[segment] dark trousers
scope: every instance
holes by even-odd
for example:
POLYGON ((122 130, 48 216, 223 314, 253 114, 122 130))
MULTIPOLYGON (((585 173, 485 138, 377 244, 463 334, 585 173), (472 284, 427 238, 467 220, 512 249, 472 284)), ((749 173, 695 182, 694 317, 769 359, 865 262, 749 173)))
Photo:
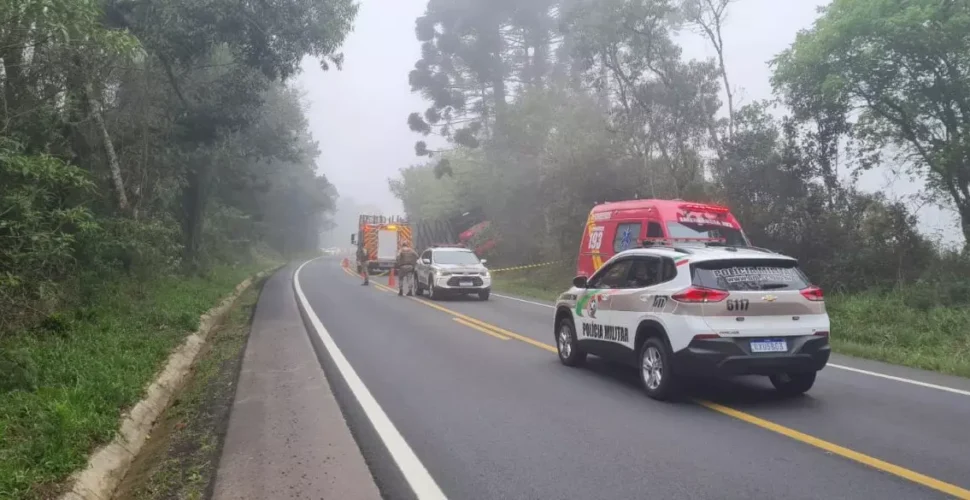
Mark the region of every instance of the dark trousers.
POLYGON ((407 280, 408 294, 413 294, 416 285, 417 273, 413 266, 402 266, 397 270, 399 290, 399 294, 403 294, 405 290, 405 282, 407 280))

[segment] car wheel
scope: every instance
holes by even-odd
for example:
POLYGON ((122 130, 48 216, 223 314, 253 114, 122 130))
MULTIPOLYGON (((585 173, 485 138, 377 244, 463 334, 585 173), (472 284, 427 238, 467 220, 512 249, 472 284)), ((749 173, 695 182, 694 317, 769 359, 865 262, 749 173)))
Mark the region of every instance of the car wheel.
POLYGON ((440 293, 436 289, 433 279, 433 277, 429 275, 428 280, 429 285, 428 288, 428 298, 432 300, 438 300, 440 293))
POLYGON ((650 337, 643 343, 638 354, 640 370, 641 386, 648 397, 657 400, 668 400, 676 393, 677 383, 671 364, 672 357, 666 343, 660 337, 650 337))
POLYGON ((574 367, 582 365, 586 359, 586 354, 579 346, 574 324, 571 318, 566 317, 561 319, 556 327, 556 341, 559 358, 563 365, 574 367))
POLYGON ((490 295, 490 291, 483 291, 478 293, 478 298, 483 301, 487 301, 488 300, 490 295))
POLYGON ((787 396, 797 396, 803 394, 812 388, 816 379, 817 372, 808 372, 806 373, 793 373, 773 375, 769 377, 772 384, 776 389, 780 393, 787 396))

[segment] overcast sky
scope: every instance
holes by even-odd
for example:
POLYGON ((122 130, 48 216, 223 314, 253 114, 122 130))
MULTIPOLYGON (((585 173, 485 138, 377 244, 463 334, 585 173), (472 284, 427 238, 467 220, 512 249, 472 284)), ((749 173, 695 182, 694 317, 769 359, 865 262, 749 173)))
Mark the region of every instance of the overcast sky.
MULTIPOLYGON (((410 92, 407 75, 421 54, 414 33, 414 20, 424 12, 428 0, 362 0, 355 27, 344 45, 345 64, 342 71, 323 72, 314 60, 307 59, 297 84, 304 89, 310 107, 308 114, 311 130, 323 151, 317 166, 337 188, 341 196, 353 198, 357 203, 379 206, 386 214, 402 213, 401 204, 389 193, 387 179, 397 175, 398 170, 419 161, 414 154, 414 142, 422 138, 408 129, 405 118, 411 111, 423 111, 429 105, 418 95, 410 92)), ((798 30, 810 27, 816 16, 817 8, 827 2, 823 0, 737 0, 730 8, 728 21, 724 29, 727 65, 738 106, 771 96, 769 60, 792 43, 798 30)), ((886 190, 894 199, 918 192, 922 185, 887 169, 864 174, 860 184, 865 190, 886 190)), ((952 235, 957 234, 954 215, 931 207, 922 207, 919 211, 924 233, 952 235)), ((684 34, 679 39, 687 58, 705 58, 715 55, 699 36, 684 34)), ((951 241, 960 236, 951 236, 944 239, 951 241)))

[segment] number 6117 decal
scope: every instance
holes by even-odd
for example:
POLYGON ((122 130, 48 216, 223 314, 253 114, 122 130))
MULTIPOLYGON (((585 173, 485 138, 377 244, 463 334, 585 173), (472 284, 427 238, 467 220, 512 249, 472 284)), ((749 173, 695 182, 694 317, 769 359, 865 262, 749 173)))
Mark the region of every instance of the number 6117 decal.
POLYGON ((749 309, 749 299, 731 299, 726 301, 726 306, 728 311, 745 311, 749 309))

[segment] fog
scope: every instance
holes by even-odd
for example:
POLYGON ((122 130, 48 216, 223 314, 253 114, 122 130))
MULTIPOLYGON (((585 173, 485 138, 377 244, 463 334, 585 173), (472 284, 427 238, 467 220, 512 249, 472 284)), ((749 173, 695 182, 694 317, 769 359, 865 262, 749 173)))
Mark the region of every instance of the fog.
MULTIPOLYGON (((402 204, 389 192, 387 180, 402 168, 427 160, 414 155, 415 140, 425 139, 432 148, 445 142, 434 135, 424 138, 408 129, 406 118, 411 111, 423 111, 429 104, 419 95, 411 92, 407 75, 421 54, 414 32, 414 20, 424 12, 428 0, 362 0, 354 28, 342 50, 346 58, 342 70, 322 71, 315 59, 306 59, 297 83, 305 92, 310 107, 308 114, 311 130, 323 152, 318 161, 318 168, 337 188, 341 197, 386 213, 403 213, 402 204)), ((728 19, 723 31, 726 63, 735 91, 736 109, 747 103, 772 97, 769 60, 792 43, 798 31, 810 27, 817 16, 817 9, 828 2, 820 0, 785 2, 774 0, 741 0, 730 5, 728 19)), ((859 186, 866 191, 885 191, 891 199, 903 199, 919 216, 923 233, 947 243, 960 242, 956 213, 908 200, 924 186, 922 180, 914 180, 886 166, 861 175, 859 186)), ((714 50, 698 35, 685 31, 676 40, 684 48, 684 59, 714 57, 714 50)), ((357 214, 339 214, 345 218, 357 214)), ((849 171, 839 174, 848 178, 849 171)))

